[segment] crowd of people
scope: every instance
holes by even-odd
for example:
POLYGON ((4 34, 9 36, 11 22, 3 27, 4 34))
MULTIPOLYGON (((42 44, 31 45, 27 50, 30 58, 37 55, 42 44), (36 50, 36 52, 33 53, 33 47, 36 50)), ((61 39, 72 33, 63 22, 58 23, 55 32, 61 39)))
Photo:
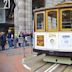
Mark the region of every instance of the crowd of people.
POLYGON ((19 47, 23 47, 28 45, 26 44, 32 44, 32 37, 33 39, 32 33, 30 34, 25 33, 27 34, 25 34, 22 32, 21 31, 19 35, 16 39, 15 37, 16 41, 15 39, 16 43, 15 41, 16 45, 18 42, 19 47), (31 43, 28 43, 29 42, 31 43))
MULTIPOLYGON (((7 49, 5 48, 6 44, 8 45, 8 49, 16 48, 19 47, 23 47, 27 44, 27 40, 30 40, 28 39, 32 40, 32 34, 23 34, 21 31, 19 35, 14 37, 13 33, 12 33, 10 29, 6 35, 5 32, 1 32, 0 35, 0 46, 2 49, 3 50, 7 49), (28 35, 30 37, 31 38, 27 39, 28 35)), ((32 42, 32 41, 31 40, 31 42, 32 42)))
POLYGON ((13 34, 9 29, 7 36, 5 33, 6 32, 1 32, 0 35, 0 47, 3 49, 1 50, 5 50, 5 46, 7 43, 8 42, 9 49, 10 48, 14 47, 13 46, 13 37, 14 39, 13 34))

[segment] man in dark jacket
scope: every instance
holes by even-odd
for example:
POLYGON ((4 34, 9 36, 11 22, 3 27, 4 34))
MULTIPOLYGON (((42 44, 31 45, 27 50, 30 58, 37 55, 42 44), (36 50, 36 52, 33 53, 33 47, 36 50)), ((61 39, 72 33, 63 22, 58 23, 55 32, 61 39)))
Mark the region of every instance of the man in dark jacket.
POLYGON ((6 33, 2 32, 1 37, 1 44, 2 50, 5 50, 6 38, 5 34, 6 33))

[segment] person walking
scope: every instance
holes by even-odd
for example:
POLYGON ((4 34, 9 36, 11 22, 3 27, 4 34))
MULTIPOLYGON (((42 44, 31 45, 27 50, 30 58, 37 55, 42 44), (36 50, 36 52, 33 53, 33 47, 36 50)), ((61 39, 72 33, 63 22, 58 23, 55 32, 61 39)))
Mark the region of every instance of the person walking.
POLYGON ((6 36, 4 32, 2 32, 1 35, 1 44, 2 50, 5 50, 6 38, 6 36))

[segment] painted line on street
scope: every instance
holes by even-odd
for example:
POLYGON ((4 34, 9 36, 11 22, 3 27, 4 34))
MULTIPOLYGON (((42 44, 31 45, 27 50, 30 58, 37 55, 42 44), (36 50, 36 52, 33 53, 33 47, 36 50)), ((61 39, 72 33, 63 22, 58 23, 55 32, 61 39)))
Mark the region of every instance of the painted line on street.
POLYGON ((22 65, 26 68, 26 69, 31 70, 31 68, 25 64, 22 65))

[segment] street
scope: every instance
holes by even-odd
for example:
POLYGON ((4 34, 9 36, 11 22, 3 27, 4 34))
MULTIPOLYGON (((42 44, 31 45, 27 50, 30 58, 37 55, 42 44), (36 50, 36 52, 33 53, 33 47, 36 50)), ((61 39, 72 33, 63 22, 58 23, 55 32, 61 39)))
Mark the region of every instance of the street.
MULTIPOLYGON (((16 48, 18 49, 13 49, 2 51, 0 51, 0 72, 30 72, 28 71, 23 67, 22 62, 22 58, 24 58, 24 49, 22 48, 16 48)), ((31 49, 29 48, 27 48, 26 51, 27 54, 30 54, 31 53, 31 49)))

